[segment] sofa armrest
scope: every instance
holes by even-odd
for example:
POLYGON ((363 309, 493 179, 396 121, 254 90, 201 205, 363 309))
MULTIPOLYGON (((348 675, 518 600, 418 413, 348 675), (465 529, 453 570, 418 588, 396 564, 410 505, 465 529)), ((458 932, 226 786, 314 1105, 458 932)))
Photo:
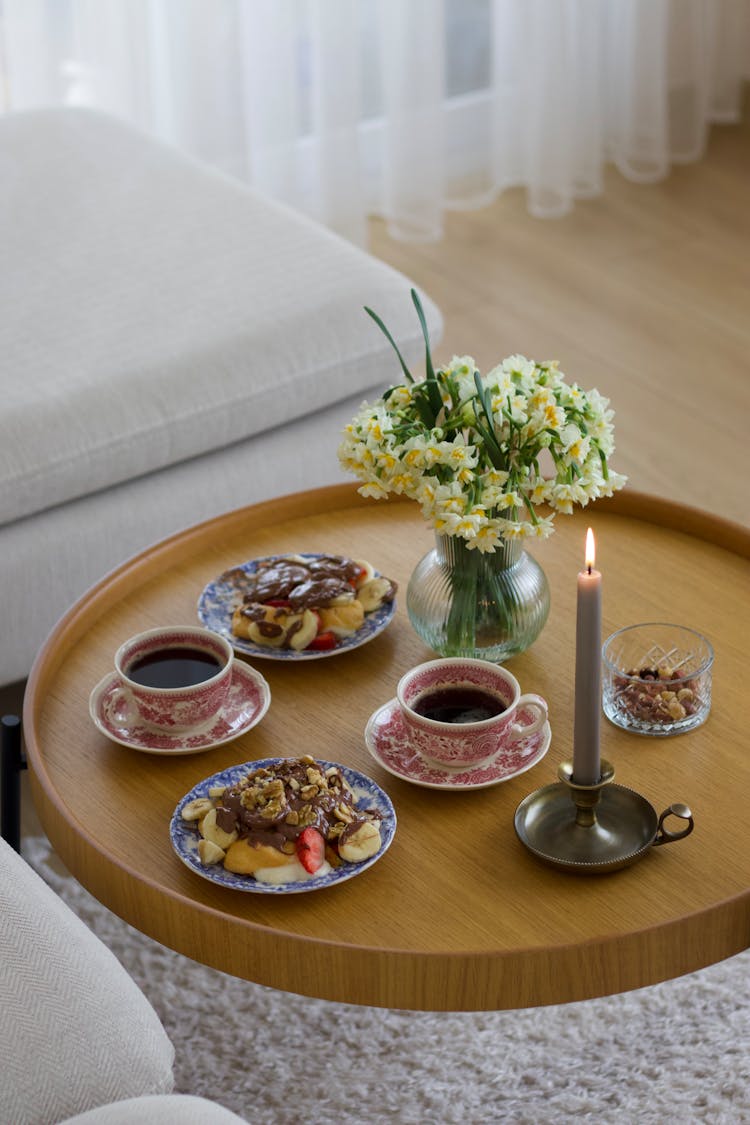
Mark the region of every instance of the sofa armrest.
POLYGON ((152 1007, 115 957, 7 843, 0 839, 0 1052, 3 1080, 0 1084, 0 1121, 23 1125, 56 1122, 110 1102, 146 1095, 172 1092, 174 1049, 152 1007))

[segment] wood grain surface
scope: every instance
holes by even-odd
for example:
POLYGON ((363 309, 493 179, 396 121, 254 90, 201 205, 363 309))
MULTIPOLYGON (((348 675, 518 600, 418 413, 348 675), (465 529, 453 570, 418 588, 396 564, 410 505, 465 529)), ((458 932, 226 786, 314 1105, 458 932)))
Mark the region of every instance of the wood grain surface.
POLYGON ((747 622, 739 608, 750 570, 750 533, 741 527, 627 491, 572 517, 558 517, 555 536, 532 549, 551 581, 552 607, 546 628, 529 651, 507 662, 525 689, 548 699, 553 740, 547 757, 526 773, 490 789, 462 793, 430 791, 393 778, 374 763, 364 745, 363 730, 370 713, 394 695, 396 681, 408 667, 433 657, 408 624, 404 596, 409 574, 433 540, 413 503, 364 501, 348 484, 242 509, 169 539, 108 575, 63 618, 38 657, 28 683, 24 719, 34 798, 43 826, 66 865, 93 894, 127 921, 168 946, 219 969, 288 991, 368 1005, 437 1010, 501 1009, 576 1000, 647 985, 706 965, 746 948, 750 931, 750 839, 745 796, 750 786, 750 740, 745 719, 747 622), (198 755, 158 758, 107 741, 88 718, 90 689, 111 669, 114 651, 125 638, 152 625, 196 622, 196 601, 205 583, 234 563, 271 553, 305 550, 351 554, 368 559, 401 586, 397 612, 390 627, 371 643, 344 655, 306 664, 255 662, 271 685, 272 707, 260 725, 234 742, 198 755), (604 633, 637 621, 672 620, 705 632, 716 648, 713 710, 705 726, 681 737, 651 739, 630 735, 603 721, 603 754, 615 764, 618 782, 640 791, 659 811, 678 799, 693 808, 697 828, 687 840, 654 850, 632 867, 604 876, 576 876, 543 866, 518 843, 513 826, 514 809, 529 792, 556 779, 557 763, 571 755, 576 583, 588 523, 595 531, 604 583, 604 633), (188 870, 171 850, 167 824, 178 801, 196 782, 228 766, 261 757, 309 753, 353 766, 375 779, 392 797, 398 816, 397 834, 387 855, 361 876, 323 891, 280 897, 238 893, 213 885, 188 870))

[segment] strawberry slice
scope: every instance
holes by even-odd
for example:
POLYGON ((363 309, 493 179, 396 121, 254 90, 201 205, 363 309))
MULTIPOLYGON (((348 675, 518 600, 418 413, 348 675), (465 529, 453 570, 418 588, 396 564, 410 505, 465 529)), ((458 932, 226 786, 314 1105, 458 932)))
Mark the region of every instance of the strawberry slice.
POLYGON ((308 650, 323 651, 327 651, 336 647, 338 640, 335 634, 329 630, 318 634, 310 643, 307 647, 308 650))
POLYGON ((321 833, 315 828, 311 826, 304 829, 297 839, 296 844, 297 858, 308 873, 314 873, 323 863, 325 856, 325 841, 321 833))

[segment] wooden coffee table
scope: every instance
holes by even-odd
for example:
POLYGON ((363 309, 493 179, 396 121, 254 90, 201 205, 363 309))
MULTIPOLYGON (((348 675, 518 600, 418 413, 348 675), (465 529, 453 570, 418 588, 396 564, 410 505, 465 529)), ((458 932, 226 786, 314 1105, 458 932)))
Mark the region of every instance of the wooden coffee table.
POLYGON ((396 681, 407 668, 432 656, 409 626, 404 595, 411 569, 433 541, 413 502, 362 500, 348 484, 248 507, 179 534, 136 557, 105 578, 70 610, 41 650, 29 680, 23 716, 33 795, 42 824, 68 869, 103 903, 146 934, 202 963, 279 989, 356 1004, 439 1010, 503 1009, 577 1000, 649 985, 702 967, 745 949, 750 935, 750 737, 746 704, 750 533, 739 526, 627 491, 572 517, 559 517, 553 539, 531 548, 551 580, 552 609, 544 632, 528 652, 508 662, 524 690, 542 694, 549 702, 553 743, 546 757, 532 769, 493 788, 447 793, 417 787, 385 773, 369 756, 362 734, 370 713, 394 695, 396 681), (95 729, 87 713, 90 689, 111 669, 114 650, 130 634, 163 623, 195 623, 197 598, 205 583, 233 564, 256 556, 295 551, 326 551, 364 557, 401 584, 397 613, 389 628, 370 643, 345 655, 307 663, 256 662, 272 688, 271 710, 256 728, 229 744, 194 756, 156 758, 112 743, 95 729), (713 708, 707 724, 684 736, 654 740, 626 733, 602 721, 602 753, 615 764, 618 782, 642 793, 660 811, 674 801, 686 802, 695 814, 696 830, 684 841, 652 850, 635 865, 607 875, 579 876, 544 866, 525 850, 514 833, 514 810, 527 793, 556 780, 557 764, 571 755, 576 582, 588 523, 597 533, 597 564, 604 576, 604 633, 637 621, 664 620, 690 625, 708 636, 716 649, 713 708), (369 775, 391 796, 398 815, 397 836, 386 855, 362 875, 325 890, 281 897, 234 892, 214 885, 188 870, 172 851, 167 826, 177 802, 197 781, 238 762, 303 752, 339 762, 369 775))

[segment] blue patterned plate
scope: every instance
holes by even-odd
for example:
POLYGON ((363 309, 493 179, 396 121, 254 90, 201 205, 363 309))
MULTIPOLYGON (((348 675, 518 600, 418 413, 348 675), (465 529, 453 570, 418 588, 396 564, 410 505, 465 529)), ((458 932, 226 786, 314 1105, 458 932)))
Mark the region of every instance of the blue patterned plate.
MULTIPOLYGON (((231 630, 231 623, 234 610, 243 598, 237 586, 228 578, 222 575, 207 584, 199 597, 197 609, 199 621, 208 628, 226 637, 237 651, 256 658, 287 661, 307 661, 330 657, 352 650, 372 640, 386 628, 395 614, 396 601, 387 602, 366 616, 363 625, 352 635, 342 639, 334 649, 322 651, 298 651, 291 649, 278 649, 255 644, 249 640, 234 636, 231 630)), ((261 563, 272 562, 290 556, 280 555, 249 560, 233 568, 252 575, 261 563)), ((302 559, 322 557, 320 553, 298 553, 302 559)), ((381 576, 376 569, 375 576, 381 576)))
POLYGON ((209 788, 235 784, 253 770, 263 767, 272 768, 281 762, 283 758, 269 758, 233 766, 199 782, 180 801, 170 821, 170 838, 177 856, 195 873, 221 886, 246 892, 266 894, 285 894, 305 892, 332 886, 360 874, 380 859, 391 844, 396 828, 396 814, 390 798, 375 782, 352 768, 321 759, 314 760, 326 769, 333 766, 339 769, 352 791, 357 807, 377 810, 383 816, 380 826, 382 845, 375 855, 359 863, 345 863, 323 875, 289 883, 276 885, 262 883, 249 876, 232 873, 220 865, 205 866, 200 861, 197 850, 200 837, 195 826, 182 820, 181 809, 192 799, 208 796, 209 788))

